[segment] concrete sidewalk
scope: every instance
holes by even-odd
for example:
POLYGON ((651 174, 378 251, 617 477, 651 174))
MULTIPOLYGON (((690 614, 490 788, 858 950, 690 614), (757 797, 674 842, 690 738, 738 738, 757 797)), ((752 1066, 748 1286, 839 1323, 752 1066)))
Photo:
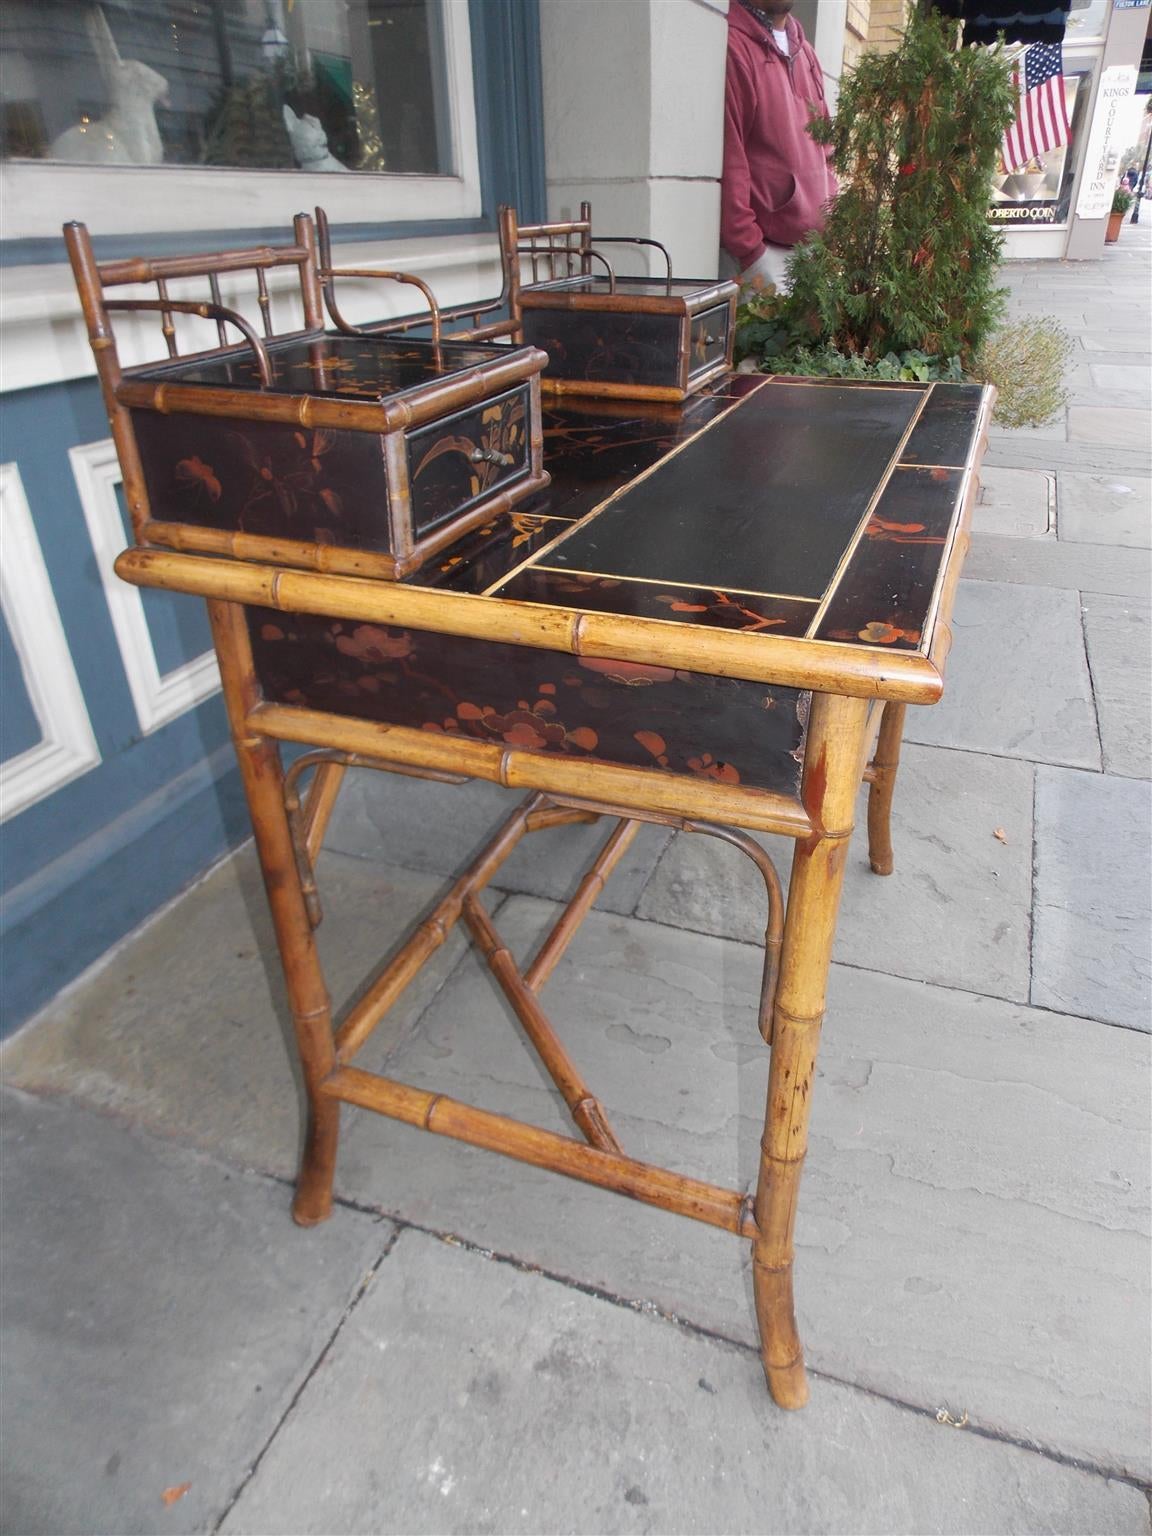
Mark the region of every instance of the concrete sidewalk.
MULTIPOLYGON (((304 1233, 287 1217, 300 1116, 269 926, 250 849, 218 869, 4 1047, 3 1416, 3 1532, 1148 1532, 1150 1528, 1149 1073, 1149 548, 1152 526, 1150 220, 1093 263, 1009 267, 1014 309, 1058 315, 1076 337, 1069 410, 1055 427, 993 434, 942 705, 912 714, 895 809, 896 874, 872 877, 858 836, 845 890, 798 1225, 797 1296, 814 1388, 803 1414, 774 1409, 762 1385, 745 1247, 721 1233, 357 1112, 346 1115, 334 1221, 304 1233)), ((753 1179, 768 1060, 754 1026, 763 896, 744 860, 722 843, 645 830, 548 988, 549 1010, 634 1154, 730 1185, 753 1179)), ((492 785, 455 789, 365 773, 349 783, 320 864, 328 918, 319 933, 338 997, 349 998, 511 803, 492 785)), ((567 1120, 486 973, 457 935, 373 1038, 364 1063, 564 1132, 567 1120)), ((595 835, 572 827, 522 846, 487 897, 510 943, 525 952, 571 889, 595 835)))

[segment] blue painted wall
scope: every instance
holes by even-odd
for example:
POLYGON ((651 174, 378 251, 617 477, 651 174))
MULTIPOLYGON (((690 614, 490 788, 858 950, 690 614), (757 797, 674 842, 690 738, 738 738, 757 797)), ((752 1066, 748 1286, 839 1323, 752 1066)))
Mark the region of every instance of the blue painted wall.
MULTIPOLYGON (((102 760, 86 774, 12 818, 0 828, 0 942, 3 964, 0 1033, 13 1029, 105 951, 248 835, 247 816, 218 695, 145 737, 140 731, 68 457, 69 448, 107 438, 108 430, 96 382, 87 379, 0 396, 0 461, 18 465, 102 760)), ((545 201, 537 0, 470 0, 484 217, 469 223, 343 226, 333 233, 341 240, 494 230, 497 204, 513 201, 526 221, 544 217, 545 201)), ((198 600, 148 592, 144 604, 161 674, 207 649, 206 622, 198 600)), ((35 742, 39 733, 7 628, 0 635, 0 758, 10 759, 35 742)), ((232 238, 158 233, 154 238, 98 241, 98 255, 108 257, 148 250, 204 249, 232 238)), ((60 261, 64 254, 56 242, 0 242, 0 264, 60 261)))

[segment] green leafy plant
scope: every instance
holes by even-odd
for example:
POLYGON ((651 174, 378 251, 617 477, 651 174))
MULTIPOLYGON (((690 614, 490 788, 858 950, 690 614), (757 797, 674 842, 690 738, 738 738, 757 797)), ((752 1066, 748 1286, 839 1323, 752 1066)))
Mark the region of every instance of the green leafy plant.
POLYGON ((738 364, 747 359, 765 359, 803 346, 812 341, 812 328, 803 317, 798 317, 786 297, 774 290, 748 290, 742 294, 737 308, 734 347, 734 358, 738 364))
POLYGON ((1006 427, 1042 425, 1052 419, 1065 405, 1068 397, 1063 387, 1063 376, 1073 340, 1061 324, 1051 317, 1029 316, 993 332, 976 353, 970 365, 971 375, 981 382, 994 384, 999 392, 993 418, 1006 427))
POLYGON ((1133 193, 1128 189, 1119 185, 1114 192, 1110 211, 1114 214, 1124 214, 1129 211, 1134 200, 1133 193))
POLYGON ((913 351, 966 362, 992 328, 1003 308, 1003 291, 996 286, 1001 241, 987 221, 990 182, 1003 132, 1015 114, 1010 64, 995 50, 956 47, 956 24, 933 13, 915 13, 896 52, 865 55, 843 83, 835 118, 810 125, 812 137, 831 146, 833 163, 843 185, 822 232, 797 249, 792 266, 791 309, 807 318, 814 336, 842 353, 872 359, 913 351))

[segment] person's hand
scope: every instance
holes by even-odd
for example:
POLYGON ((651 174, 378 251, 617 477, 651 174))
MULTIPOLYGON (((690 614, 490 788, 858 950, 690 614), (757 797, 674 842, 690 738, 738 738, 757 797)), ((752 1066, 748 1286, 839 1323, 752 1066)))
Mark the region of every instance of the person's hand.
POLYGON ((756 293, 773 292, 785 293, 788 289, 787 267, 791 252, 791 248, 769 245, 757 259, 740 273, 739 278, 741 286, 756 293))

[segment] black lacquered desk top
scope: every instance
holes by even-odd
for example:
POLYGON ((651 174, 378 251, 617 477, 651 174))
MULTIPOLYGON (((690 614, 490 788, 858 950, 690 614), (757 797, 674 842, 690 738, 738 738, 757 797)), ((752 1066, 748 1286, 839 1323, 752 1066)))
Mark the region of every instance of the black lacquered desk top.
POLYGON ((978 386, 855 383, 730 375, 681 405, 573 401, 544 408, 544 461, 550 487, 446 547, 417 573, 399 581, 132 550, 117 565, 126 579, 214 595, 226 578, 231 592, 265 608, 380 626, 387 646, 407 646, 418 633, 434 634, 470 642, 576 656, 586 668, 631 666, 637 678, 733 679, 850 696, 933 703, 943 692, 942 665, 951 640, 947 620, 968 539, 966 528, 993 392, 978 386))
POLYGON ((977 385, 872 385, 743 377, 732 379, 679 410, 605 406, 545 409, 545 462, 554 483, 506 524, 490 524, 413 582, 555 607, 923 654, 929 651, 944 573, 969 493, 987 392, 977 385))

